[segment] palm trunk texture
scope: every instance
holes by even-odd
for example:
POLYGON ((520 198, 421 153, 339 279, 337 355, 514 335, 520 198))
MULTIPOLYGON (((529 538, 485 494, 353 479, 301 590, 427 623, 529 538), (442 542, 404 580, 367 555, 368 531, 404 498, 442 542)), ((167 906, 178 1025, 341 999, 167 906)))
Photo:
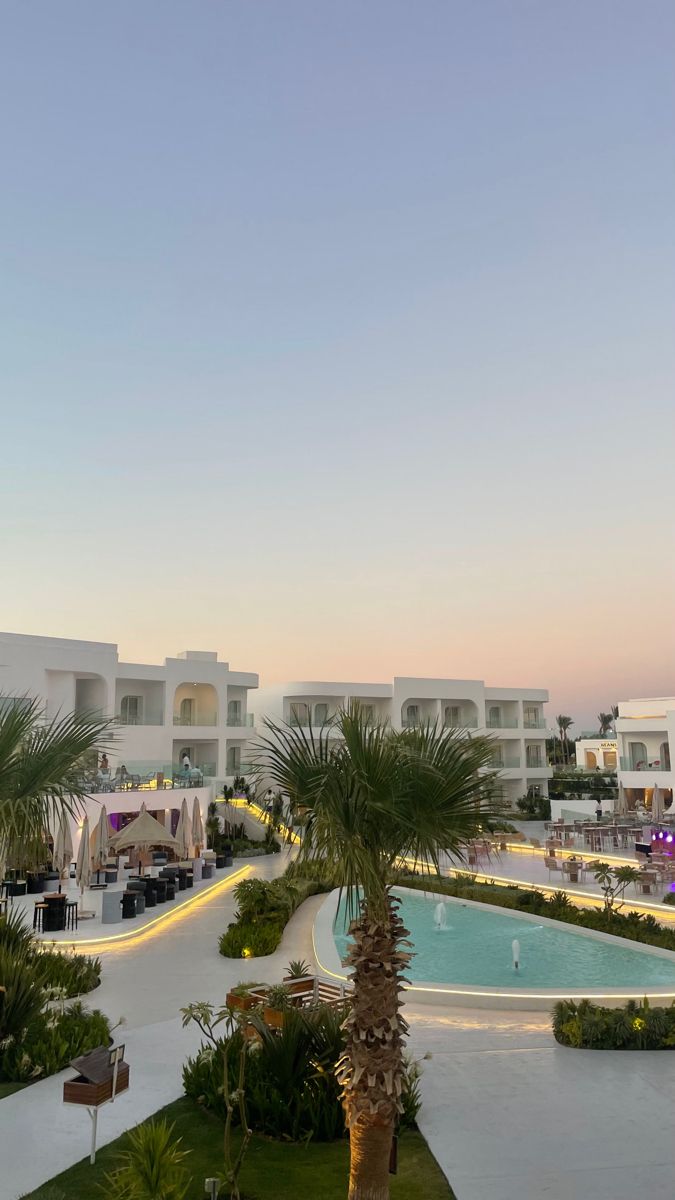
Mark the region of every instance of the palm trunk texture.
POLYGON ((398 914, 398 901, 388 894, 384 916, 371 916, 365 901, 358 919, 352 922, 349 932, 354 941, 347 962, 353 969, 351 976, 354 986, 351 1011, 345 1023, 346 1047, 337 1069, 350 1139, 350 1167, 349 1200, 389 1200, 389 1162, 395 1125, 401 1106, 404 1040, 409 1027, 400 1013, 401 1004, 399 994, 403 987, 402 973, 412 955, 400 947, 411 944, 406 940, 408 934, 398 914))

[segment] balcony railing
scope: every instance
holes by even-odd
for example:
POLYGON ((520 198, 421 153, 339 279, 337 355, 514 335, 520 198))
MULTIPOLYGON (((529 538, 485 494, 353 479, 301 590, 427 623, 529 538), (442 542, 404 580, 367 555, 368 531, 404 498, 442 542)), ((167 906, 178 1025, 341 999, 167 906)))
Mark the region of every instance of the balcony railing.
POLYGON ((620 761, 621 770, 634 772, 638 771, 646 773, 659 772, 668 772, 672 769, 670 763, 659 760, 635 760, 628 756, 621 756, 620 761))
POLYGON ((163 726, 164 722, 163 716, 142 715, 138 716, 123 715, 119 713, 116 718, 119 723, 124 726, 163 726))
POLYGON ((507 770, 520 768, 520 758, 514 758, 509 760, 505 760, 502 758, 493 758, 489 764, 489 768, 499 770, 503 769, 507 770))
POLYGON ((461 719, 456 722, 449 721, 445 721, 443 725, 443 729, 474 729, 478 728, 478 722, 477 718, 470 718, 468 719, 461 719))
POLYGON ((174 726, 188 727, 203 726, 213 727, 217 725, 217 714, 211 713, 198 713, 187 716, 173 713, 173 722, 174 726))
POLYGON ((523 724, 525 729, 547 729, 545 718, 529 718, 525 717, 523 724))
POLYGON ((501 728, 510 729, 518 728, 518 720, 511 718, 487 718, 485 727, 491 729, 497 729, 501 728))
POLYGON ((226 723, 228 727, 253 727, 254 723, 254 714, 250 713, 243 713, 235 715, 228 714, 226 723))
POLYGON ((531 768, 542 768, 547 765, 542 755, 534 755, 527 753, 526 756, 526 767, 531 768))
POLYGON ((300 727, 305 728, 309 727, 310 721, 308 715, 300 715, 293 713, 290 717, 289 724, 293 727, 300 727))

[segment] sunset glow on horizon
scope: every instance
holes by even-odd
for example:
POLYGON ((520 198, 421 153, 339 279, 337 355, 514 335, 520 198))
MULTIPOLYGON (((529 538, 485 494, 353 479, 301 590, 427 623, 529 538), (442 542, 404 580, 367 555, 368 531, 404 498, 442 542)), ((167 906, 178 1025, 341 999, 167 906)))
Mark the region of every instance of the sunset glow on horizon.
POLYGON ((110 6, 27 6, 11 0, 3 29, 6 128, 2 322, 4 631, 116 642, 125 661, 158 662, 184 648, 215 650, 235 668, 260 672, 261 683, 299 679, 388 682, 394 675, 479 678, 494 686, 550 688, 549 719, 569 712, 575 735, 623 698, 675 693, 673 518, 675 252, 673 248, 675 91, 672 67, 675 9, 665 2, 544 5, 374 3, 195 6, 167 0, 161 12, 126 1, 110 6))

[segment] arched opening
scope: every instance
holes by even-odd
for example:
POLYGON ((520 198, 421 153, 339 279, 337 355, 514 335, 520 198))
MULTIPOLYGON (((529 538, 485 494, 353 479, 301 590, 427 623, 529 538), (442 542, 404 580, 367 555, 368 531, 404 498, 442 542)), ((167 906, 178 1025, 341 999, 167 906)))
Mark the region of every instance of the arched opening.
POLYGON ((629 770, 641 770, 646 768, 648 764, 648 759, 646 745, 641 742, 629 742, 629 770))
POLYGON ((597 758, 595 752, 586 749, 585 754, 585 764, 586 768, 591 769, 595 769, 597 766, 597 758))
POLYGON ((218 718, 218 704, 216 691, 212 684, 194 683, 185 683, 177 686, 174 698, 174 724, 190 726, 216 726, 218 718))

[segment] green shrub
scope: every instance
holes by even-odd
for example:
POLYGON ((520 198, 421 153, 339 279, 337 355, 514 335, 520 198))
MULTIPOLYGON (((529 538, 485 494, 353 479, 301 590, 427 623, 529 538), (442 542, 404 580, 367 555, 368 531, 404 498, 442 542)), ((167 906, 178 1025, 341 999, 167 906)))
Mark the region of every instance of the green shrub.
POLYGON ((96 988, 100 984, 101 968, 101 959, 56 951, 51 949, 37 953, 34 961, 47 989, 62 989, 68 998, 85 994, 96 988))
POLYGON ((40 1016, 45 999, 41 978, 26 957, 26 951, 21 947, 16 953, 6 946, 0 945, 0 985, 4 990, 0 991, 0 1046, 7 1040, 21 1040, 27 1028, 40 1016))
MULTIPOLYGON (((347 1008, 322 1005, 313 1010, 288 1010, 281 1030, 272 1031, 257 1017, 250 1018, 257 1032, 257 1040, 251 1043, 246 1069, 246 1101, 248 1122, 255 1131, 272 1137, 300 1140, 310 1136, 319 1141, 331 1141, 344 1135, 344 1119, 335 1067, 344 1049, 343 1022, 347 1008)), ((183 1082, 186 1095, 224 1120, 225 1114, 222 1085, 222 1038, 215 1053, 211 1047, 203 1047, 197 1056, 187 1061, 183 1070, 183 1082)), ((419 1110, 419 1064, 407 1061, 402 1096, 403 1112, 401 1127, 413 1124, 419 1110)), ((235 1088, 242 1034, 238 1029, 229 1039, 230 1085, 235 1088)))
POLYGON ((184 1200, 192 1181, 185 1168, 184 1161, 192 1151, 180 1150, 181 1138, 175 1139, 174 1125, 168 1125, 166 1121, 152 1119, 132 1130, 128 1135, 129 1149, 120 1153, 120 1165, 111 1173, 106 1175, 106 1186, 101 1186, 101 1191, 111 1200, 184 1200))
POLYGON ((613 1009, 596 1005, 587 1000, 573 1001, 560 1001, 555 1005, 552 1016, 552 1027, 555 1038, 560 1044, 576 1048, 614 1050, 651 1050, 675 1048, 675 1006, 666 1007, 651 1007, 645 997, 641 1004, 631 1000, 621 1009, 613 1009))
POLYGON ((67 1066, 73 1058, 90 1051, 101 1045, 107 1045, 110 1039, 110 1025, 108 1019, 98 1010, 88 1011, 77 1001, 62 1012, 52 1009, 35 1015, 24 1031, 20 1040, 9 1038, 0 1055, 0 1079, 11 1082, 26 1082, 52 1075, 67 1066))
POLYGON ((310 896, 328 889, 326 885, 313 879, 308 879, 300 876, 291 878, 284 877, 271 881, 247 879, 237 884, 234 890, 238 908, 236 919, 221 937, 219 943, 220 953, 228 957, 256 957, 268 955, 274 952, 280 944, 285 925, 301 903, 310 896))
POLYGON ((255 925, 232 923, 221 937, 219 943, 220 953, 227 957, 238 958, 265 957, 275 952, 280 943, 283 934, 284 924, 277 921, 271 921, 264 925, 255 925))

